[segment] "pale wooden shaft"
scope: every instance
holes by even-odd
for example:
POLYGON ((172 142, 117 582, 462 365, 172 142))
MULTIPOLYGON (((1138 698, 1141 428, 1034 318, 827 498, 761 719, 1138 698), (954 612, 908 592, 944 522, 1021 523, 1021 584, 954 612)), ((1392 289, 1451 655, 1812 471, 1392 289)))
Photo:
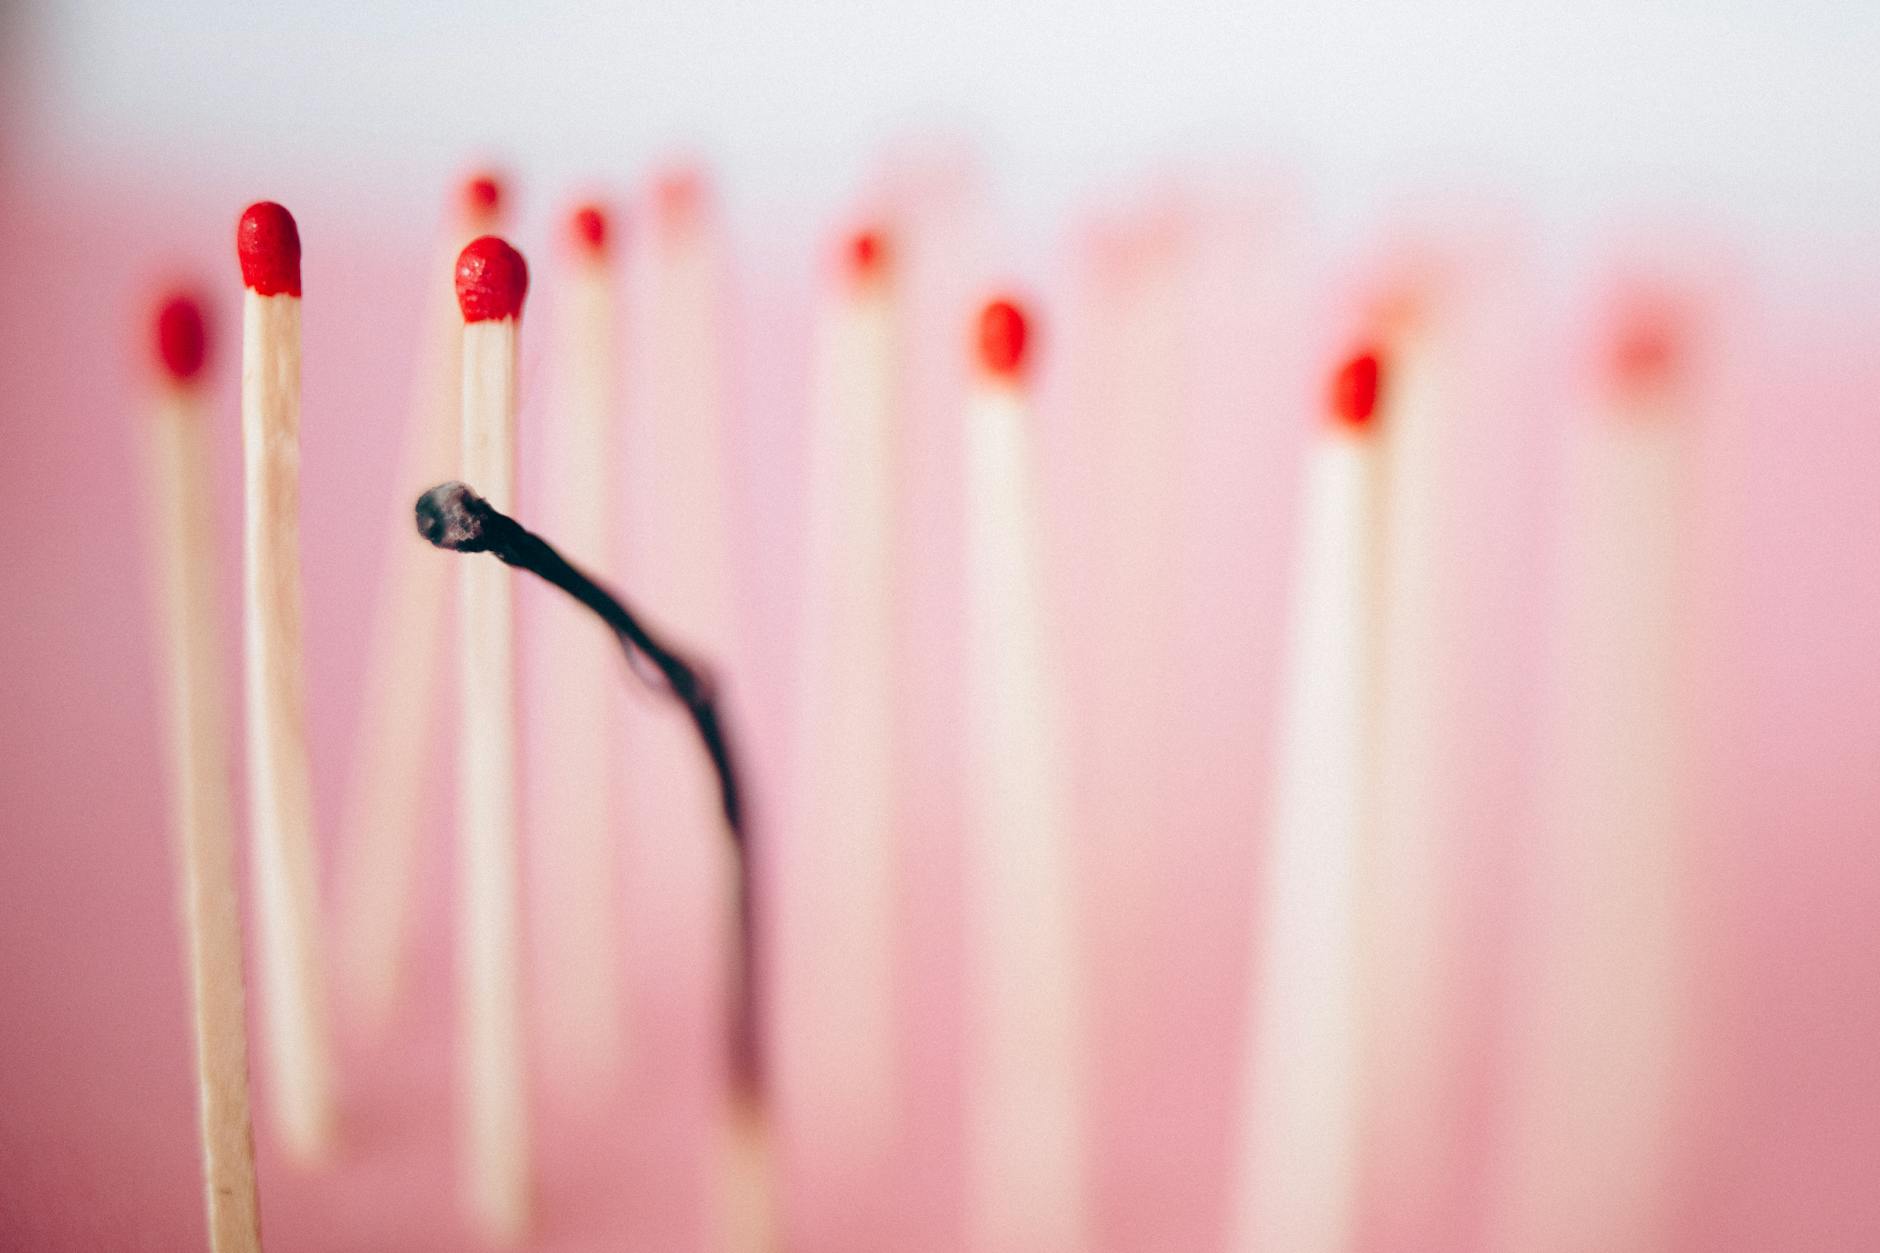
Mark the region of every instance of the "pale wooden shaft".
POLYGON ((385 569, 381 576, 342 836, 340 941, 350 1006, 368 1030, 382 1031, 399 1000, 410 961, 411 925, 417 899, 416 876, 425 825, 423 803, 438 739, 428 731, 438 713, 445 652, 437 646, 454 565, 415 533, 411 508, 422 490, 458 476, 462 321, 451 284, 440 280, 453 271, 460 245, 453 244, 435 266, 440 276, 425 325, 426 333, 385 531, 385 569))
POLYGON ((1069 1251, 1087 1247, 1083 1119, 1084 1087, 1082 979, 1076 942, 1059 697, 1049 669, 1029 427, 1035 419, 1015 391, 986 384, 969 405, 966 422, 967 575, 970 808, 969 882, 975 1005, 968 1244, 979 1250, 1069 1251))
POLYGON ((149 434, 150 472, 166 679, 172 813, 186 969, 193 1022, 204 1193, 210 1242, 213 1253, 256 1253, 261 1247, 250 1112, 241 917, 236 877, 228 750, 216 618, 214 533, 209 478, 209 431, 194 398, 172 390, 164 395, 149 434))
MULTIPOLYGON (((514 1243, 525 1236, 529 1219, 529 1150, 519 963, 520 953, 516 671, 512 570, 494 559, 474 558, 460 562, 461 700, 458 953, 462 1036, 460 1066, 466 1201, 476 1222, 492 1238, 514 1243)), ((514 508, 517 321, 508 319, 464 325, 461 464, 466 481, 500 511, 514 508)))
POLYGON ((1576 436, 1573 524, 1569 530, 1558 716, 1547 787, 1547 852, 1540 874, 1539 946, 1518 1007, 1517 1079, 1490 1248, 1515 1253, 1560 1253, 1585 1248, 1641 1253, 1666 1246, 1673 1217, 1666 1198, 1671 1129, 1679 1092, 1681 1023, 1689 993, 1681 899, 1686 888, 1680 716, 1683 667, 1679 589, 1689 575, 1682 531, 1683 414, 1621 411, 1598 414, 1576 436))
POLYGON ((265 1068, 281 1134, 288 1150, 303 1161, 321 1159, 331 1147, 334 1115, 321 950, 304 699, 299 542, 300 299, 284 295, 264 296, 244 293, 242 416, 246 498, 244 610, 249 799, 265 1032, 265 1068))
POLYGON ((804 851, 803 932, 792 937, 805 959, 790 1017, 804 1046, 804 1099, 831 1133, 830 1149, 867 1162, 880 1150, 895 1124, 893 977, 895 840, 892 765, 894 720, 891 698, 894 589, 890 493, 895 351, 892 309, 887 291, 874 285, 861 293, 844 293, 826 320, 813 401, 808 572, 805 593, 795 840, 804 851))
MULTIPOLYGON (((619 653, 613 634, 590 615, 557 603, 549 606, 536 631, 534 681, 543 697, 535 704, 528 808, 539 994, 551 1029, 545 1036, 551 1075, 567 1095, 587 1106, 614 1079, 621 1063, 623 998, 621 866, 614 787, 620 766, 619 653)), ((599 258, 583 258, 563 280, 555 323, 557 399, 548 478, 555 488, 543 501, 544 526, 568 559, 606 579, 615 573, 620 457, 611 269, 599 258)))
POLYGON ((1286 1249, 1294 1253, 1337 1253, 1351 1246, 1356 1196, 1359 1055, 1357 891, 1373 781, 1378 514, 1376 449, 1362 437, 1328 431, 1310 452, 1273 788, 1261 946, 1256 958, 1240 1189, 1231 1247, 1240 1250, 1286 1249))

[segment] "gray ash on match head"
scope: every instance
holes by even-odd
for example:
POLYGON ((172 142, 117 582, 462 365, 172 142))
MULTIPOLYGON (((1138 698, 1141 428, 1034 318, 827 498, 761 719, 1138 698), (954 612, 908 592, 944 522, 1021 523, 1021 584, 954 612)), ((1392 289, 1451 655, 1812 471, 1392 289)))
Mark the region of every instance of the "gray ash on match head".
POLYGON ((488 546, 485 532, 488 512, 488 504, 462 482, 447 482, 428 490, 416 501, 415 518, 418 531, 427 541, 441 548, 463 552, 485 551, 488 546))

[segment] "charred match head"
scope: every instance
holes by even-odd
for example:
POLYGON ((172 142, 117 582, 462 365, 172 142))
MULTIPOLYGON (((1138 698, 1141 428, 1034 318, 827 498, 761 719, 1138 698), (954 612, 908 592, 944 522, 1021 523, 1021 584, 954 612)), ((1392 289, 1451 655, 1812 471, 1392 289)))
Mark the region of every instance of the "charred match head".
POLYGON ((465 484, 453 481, 441 484, 425 492, 415 504, 415 520, 418 531, 427 541, 440 548, 461 552, 478 552, 490 550, 490 539, 487 533, 491 510, 486 501, 465 484))

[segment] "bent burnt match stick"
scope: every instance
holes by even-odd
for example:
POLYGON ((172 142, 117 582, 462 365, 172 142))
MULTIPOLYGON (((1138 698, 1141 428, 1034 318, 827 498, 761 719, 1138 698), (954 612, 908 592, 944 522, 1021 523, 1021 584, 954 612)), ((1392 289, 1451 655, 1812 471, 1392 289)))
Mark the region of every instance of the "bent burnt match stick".
POLYGON ((657 639, 626 605, 567 561, 551 545, 490 505, 466 484, 450 481, 424 493, 415 504, 416 527, 426 540, 440 548, 463 553, 489 552, 508 565, 532 572, 570 595, 603 620, 618 638, 632 671, 651 686, 662 687, 685 707, 717 776, 723 813, 737 857, 738 969, 732 1036, 733 1077, 742 1091, 756 1092, 761 1086, 755 1023, 755 971, 752 955, 754 917, 748 843, 742 823, 741 798, 728 733, 719 711, 714 685, 706 671, 657 639))

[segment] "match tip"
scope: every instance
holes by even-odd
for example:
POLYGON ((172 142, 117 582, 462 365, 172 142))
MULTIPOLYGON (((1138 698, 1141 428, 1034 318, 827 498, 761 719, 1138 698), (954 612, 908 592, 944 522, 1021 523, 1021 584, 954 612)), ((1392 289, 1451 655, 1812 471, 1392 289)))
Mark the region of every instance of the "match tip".
POLYGON ((850 276, 859 283, 865 283, 885 276, 889 260, 888 247, 884 232, 878 228, 870 227, 856 231, 848 238, 845 250, 845 258, 850 276))
POLYGON ((1006 380, 1016 380, 1023 372, 1027 363, 1029 328, 1028 316, 1019 304, 1008 298, 999 298, 990 302, 982 309, 978 323, 977 349, 982 366, 993 377, 1006 380))
POLYGON ((459 203, 465 218, 473 223, 482 224, 493 222, 501 213, 504 194, 502 182, 492 171, 479 171, 466 178, 460 190, 459 203))
POLYGON ((169 378, 180 385, 192 382, 201 372, 206 360, 206 336, 205 321, 199 301, 189 292, 175 291, 166 294, 158 301, 154 318, 155 346, 158 363, 169 378))
POLYGON ((1670 298, 1661 296, 1635 296, 1618 312, 1608 347, 1608 371, 1614 386, 1622 392, 1634 394, 1664 389, 1673 382, 1681 369, 1685 355, 1684 329, 1682 315, 1670 298))
POLYGON ((415 521, 419 535, 435 546, 452 551, 467 552, 484 551, 488 547, 485 533, 488 508, 487 502, 464 483, 451 481, 433 487, 419 497, 415 506, 415 521))
POLYGON ((659 222, 669 228, 687 228, 696 224, 703 211, 706 196, 705 177, 695 166, 681 165, 667 170, 657 178, 653 192, 659 222))
POLYGON ((465 322, 494 321, 519 317, 528 286, 527 266, 521 255, 502 238, 486 234, 470 242, 460 253, 455 270, 455 284, 461 311, 465 322))
POLYGON ((1336 425, 1360 432, 1371 425, 1377 413, 1381 387, 1382 365, 1378 350, 1372 346, 1358 351, 1345 360, 1332 376, 1328 390, 1328 407, 1331 418, 1336 425))
POLYGON ((605 254, 609 232, 609 220, 605 211, 598 205, 590 203, 577 207, 570 216, 570 232, 582 255, 597 259, 605 254))
POLYGON ((277 203, 264 201, 249 206, 240 218, 237 234, 237 248, 245 286, 263 296, 283 295, 301 297, 301 248, 295 221, 287 209, 277 203))

